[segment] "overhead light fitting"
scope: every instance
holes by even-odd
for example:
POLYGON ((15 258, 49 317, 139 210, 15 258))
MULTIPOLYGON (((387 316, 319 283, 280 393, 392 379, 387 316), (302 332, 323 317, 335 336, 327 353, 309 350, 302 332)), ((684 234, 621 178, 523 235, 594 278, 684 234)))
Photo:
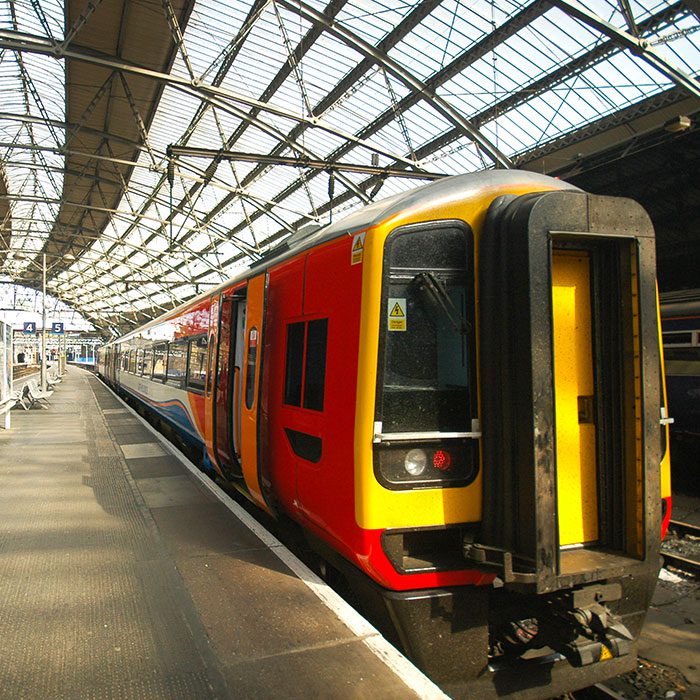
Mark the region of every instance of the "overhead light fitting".
POLYGON ((679 115, 667 121, 664 125, 664 130, 671 133, 678 133, 688 130, 692 125, 692 120, 687 115, 679 115))

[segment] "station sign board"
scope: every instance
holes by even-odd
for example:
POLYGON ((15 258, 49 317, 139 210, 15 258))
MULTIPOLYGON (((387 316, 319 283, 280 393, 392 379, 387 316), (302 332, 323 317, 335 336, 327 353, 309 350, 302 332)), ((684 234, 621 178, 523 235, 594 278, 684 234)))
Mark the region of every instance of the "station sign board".
POLYGON ((36 333, 36 322, 24 322, 23 327, 23 332, 27 334, 32 334, 36 333))
POLYGON ((64 323, 62 322, 52 322, 51 331, 54 334, 64 334, 64 323))

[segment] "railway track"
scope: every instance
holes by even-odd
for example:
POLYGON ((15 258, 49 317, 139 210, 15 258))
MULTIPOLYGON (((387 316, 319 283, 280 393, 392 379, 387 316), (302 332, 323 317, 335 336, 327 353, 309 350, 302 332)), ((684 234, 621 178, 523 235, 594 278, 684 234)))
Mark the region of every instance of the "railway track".
POLYGON ((625 696, 621 695, 605 685, 606 684, 599 683, 594 685, 569 694, 570 700, 624 700, 625 696))
POLYGON ((677 521, 671 520, 669 526, 669 532, 673 534, 678 540, 694 540, 698 542, 697 547, 694 548, 697 553, 687 557, 687 552, 680 553, 672 550, 669 545, 662 549, 662 557, 664 562, 664 566, 670 566, 679 570, 686 574, 697 577, 700 573, 700 527, 690 524, 677 521))
POLYGON ((700 526, 674 520, 670 520, 669 527, 669 531, 681 536, 691 536, 700 539, 700 526))

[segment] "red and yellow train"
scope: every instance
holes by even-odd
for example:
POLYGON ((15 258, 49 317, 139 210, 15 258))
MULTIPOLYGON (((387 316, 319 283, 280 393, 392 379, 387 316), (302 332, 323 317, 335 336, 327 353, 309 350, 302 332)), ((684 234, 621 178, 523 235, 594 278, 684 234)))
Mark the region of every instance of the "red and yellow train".
POLYGON ((201 458, 201 466, 233 484, 264 510, 299 524, 328 566, 341 573, 355 590, 375 601, 375 619, 419 666, 444 685, 469 683, 474 692, 540 697, 582 687, 634 667, 634 648, 658 574, 662 516, 670 517, 669 463, 659 419, 664 397, 655 283, 654 233, 647 215, 633 201, 586 194, 560 181, 531 173, 503 171, 451 177, 373 204, 328 227, 295 235, 239 276, 102 348, 97 367, 104 380, 166 422, 201 458))

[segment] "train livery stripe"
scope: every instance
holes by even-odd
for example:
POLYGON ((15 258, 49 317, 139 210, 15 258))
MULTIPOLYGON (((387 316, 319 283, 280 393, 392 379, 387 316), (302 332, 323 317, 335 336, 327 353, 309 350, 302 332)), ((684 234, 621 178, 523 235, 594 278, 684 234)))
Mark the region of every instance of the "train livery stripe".
POLYGON ((161 415, 191 436, 197 439, 198 442, 203 442, 202 437, 192 419, 189 412, 183 402, 178 399, 172 399, 164 401, 157 401, 126 385, 122 384, 122 388, 135 396, 150 407, 157 413, 161 415))

